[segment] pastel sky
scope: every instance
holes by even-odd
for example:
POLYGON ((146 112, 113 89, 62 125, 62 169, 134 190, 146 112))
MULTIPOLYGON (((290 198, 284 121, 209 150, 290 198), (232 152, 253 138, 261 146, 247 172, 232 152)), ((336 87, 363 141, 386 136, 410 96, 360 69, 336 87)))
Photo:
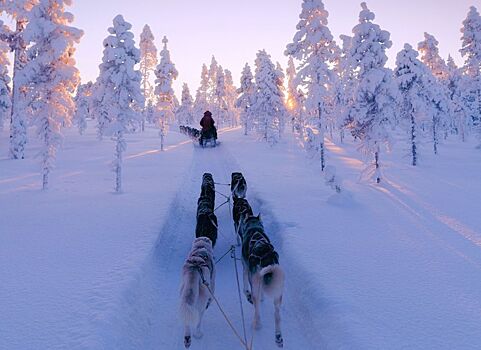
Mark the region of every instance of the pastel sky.
MULTIPOLYGON (((253 64, 257 50, 264 49, 285 67, 287 60, 283 54, 286 44, 292 40, 301 7, 301 0, 169 0, 75 0, 70 10, 75 16, 75 25, 86 32, 76 54, 77 61, 83 81, 95 80, 102 55, 102 42, 113 19, 118 14, 122 14, 127 21, 132 23, 137 43, 144 24, 149 24, 156 38, 157 48, 161 47, 162 36, 167 35, 172 59, 180 73, 174 87, 179 94, 182 82, 187 82, 193 95, 199 84, 202 63, 209 63, 213 53, 224 68, 231 69, 237 86, 242 68, 246 62, 253 64)), ((458 64, 463 62, 459 54, 460 42, 460 28, 470 6, 475 6, 481 11, 481 0, 370 0, 366 3, 376 15, 375 22, 390 32, 393 46, 388 53, 390 59, 388 65, 393 66, 396 54, 406 42, 416 47, 418 42, 422 40, 425 31, 435 36, 440 43, 440 52, 444 58, 450 53, 458 64)), ((342 34, 350 34, 353 27, 357 23, 360 6, 360 0, 325 0, 324 4, 329 13, 329 26, 336 39, 342 34)))

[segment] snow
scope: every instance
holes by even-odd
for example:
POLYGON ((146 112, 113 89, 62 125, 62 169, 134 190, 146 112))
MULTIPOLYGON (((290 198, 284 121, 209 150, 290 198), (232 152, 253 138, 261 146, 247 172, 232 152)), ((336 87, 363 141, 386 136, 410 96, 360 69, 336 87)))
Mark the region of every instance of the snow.
MULTIPOLYGON (((41 145, 33 137, 27 145, 25 161, 8 160, 8 132, 0 131, 0 310, 0 349, 183 349, 182 326, 177 314, 181 267, 194 237, 196 203, 203 171, 211 171, 217 182, 228 183, 232 171, 242 171, 248 183, 248 198, 256 213, 260 212, 286 273, 286 286, 281 316, 286 349, 480 349, 479 327, 481 318, 481 228, 480 205, 481 183, 474 175, 480 172, 481 156, 473 140, 465 143, 448 139, 440 148, 440 154, 435 156, 421 143, 419 165, 412 168, 401 146, 384 155, 383 183, 378 186, 359 177, 365 166, 353 142, 326 138, 329 165, 342 180, 341 194, 326 186, 315 159, 309 159, 292 134, 286 132, 275 148, 243 133, 242 127, 220 130, 221 147, 202 150, 173 129, 166 140, 165 151, 161 152, 156 128, 147 125, 146 132, 126 135, 128 146, 124 160, 124 193, 119 195, 110 190, 113 176, 109 168, 113 141, 97 141, 94 122, 90 121, 83 137, 73 128, 66 130, 64 146, 58 154, 56 169, 52 172, 50 190, 41 191, 41 178, 36 160, 31 157, 41 145)), ((205 314, 203 340, 193 340, 192 349, 241 349, 239 342, 228 328, 218 309, 213 304, 205 314)), ((236 327, 241 329, 233 261, 228 255, 217 266, 217 296, 236 327)), ((273 307, 266 298, 262 308, 263 329, 254 334, 254 349, 275 349, 273 307)), ((226 204, 217 211, 220 230, 215 254, 218 259, 235 242, 229 210, 226 204)), ((249 335, 254 309, 243 299, 249 335)), ((227 194, 229 188, 217 184, 217 191, 227 194)), ((217 194, 216 205, 222 204, 223 197, 217 194)))

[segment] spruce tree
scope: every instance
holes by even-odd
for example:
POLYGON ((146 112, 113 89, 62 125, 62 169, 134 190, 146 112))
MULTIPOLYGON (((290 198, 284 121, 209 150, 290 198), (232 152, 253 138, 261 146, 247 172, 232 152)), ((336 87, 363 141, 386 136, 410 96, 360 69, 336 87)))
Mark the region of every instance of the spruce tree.
POLYGON ((29 109, 27 110, 25 101, 26 97, 26 88, 18 81, 22 79, 20 72, 24 67, 27 61, 27 44, 24 38, 24 31, 28 21, 29 13, 34 5, 38 4, 38 0, 2 0, 0 3, 0 14, 6 14, 12 18, 15 25, 14 29, 9 30, 2 35, 2 40, 9 44, 13 53, 12 103, 10 121, 10 143, 9 154, 11 159, 24 159, 25 155, 25 146, 27 142, 27 126, 28 122, 27 118, 29 109))
POLYGON ((140 62, 140 50, 135 47, 134 35, 131 31, 132 25, 125 21, 122 15, 117 15, 113 21, 113 26, 108 29, 109 35, 103 42, 104 47, 103 60, 100 66, 100 73, 97 83, 97 97, 100 102, 101 111, 105 114, 104 123, 104 130, 106 135, 110 135, 115 143, 115 156, 112 164, 115 175, 115 191, 119 194, 122 190, 122 172, 123 154, 127 146, 125 135, 133 130, 134 125, 138 122, 139 118, 137 107, 145 104, 141 89, 141 72, 134 67, 140 62))
MULTIPOLYGON (((140 69, 142 76, 142 92, 145 99, 145 105, 144 110, 149 101, 154 101, 155 97, 154 92, 153 85, 151 81, 151 77, 153 74, 158 63, 157 54, 157 49, 154 42, 155 38, 149 26, 146 24, 144 27, 140 37, 140 42, 139 44, 141 57, 140 64, 140 69)), ((145 127, 145 121, 146 120, 142 119, 141 126, 141 131, 143 131, 145 127)))
POLYGON ((73 94, 79 82, 79 73, 75 66, 73 55, 75 51, 74 44, 79 42, 83 34, 82 31, 69 25, 73 20, 73 15, 66 11, 66 6, 71 5, 71 0, 41 0, 32 9, 29 16, 30 20, 24 31, 23 36, 25 42, 29 44, 27 54, 29 59, 21 72, 21 86, 25 87, 27 94, 27 101, 32 110, 32 117, 42 144, 39 156, 41 160, 42 188, 47 189, 49 182, 49 176, 53 168, 53 164, 62 139, 61 128, 65 125, 69 126, 75 107, 73 99, 73 94))
POLYGON ((298 72, 299 79, 307 91, 306 105, 305 106, 311 119, 315 119, 319 133, 320 169, 324 172, 325 164, 325 148, 324 141, 325 115, 327 111, 329 96, 328 86, 332 85, 334 77, 333 73, 329 67, 329 63, 334 61, 335 45, 332 35, 328 27, 328 13, 325 8, 322 0, 303 0, 299 23, 297 25, 297 31, 293 39, 293 42, 288 45, 285 54, 293 57, 301 62, 300 68, 298 72))
POLYGON ((168 125, 174 120, 175 100, 174 91, 172 87, 174 81, 178 76, 178 72, 171 60, 169 51, 167 47, 168 41, 167 37, 164 36, 162 41, 164 46, 160 54, 160 62, 156 69, 155 74, 157 78, 155 81, 156 84, 155 93, 157 97, 157 114, 156 118, 158 128, 159 126, 161 141, 161 150, 164 150, 164 139, 168 129, 168 125))
POLYGON ((181 100, 181 105, 177 110, 175 114, 179 125, 193 125, 194 121, 193 110, 193 100, 189 90, 188 86, 185 82, 183 85, 181 100))
POLYGON ((397 87, 394 82, 391 71, 385 67, 387 59, 385 52, 392 44, 390 40, 390 33, 381 29, 378 25, 373 23, 375 16, 363 1, 361 5, 362 9, 359 16, 359 24, 354 27, 352 40, 349 52, 351 68, 355 71, 358 82, 353 95, 353 103, 348 110, 352 122, 350 126, 353 136, 361 141, 362 149, 374 158, 373 171, 377 183, 381 182, 381 146, 389 141, 389 127, 394 117, 396 101, 398 97, 397 87))
POLYGON ((240 117, 244 130, 244 134, 247 135, 252 128, 252 114, 250 109, 254 102, 254 98, 255 86, 253 81, 253 77, 250 66, 246 63, 241 75, 240 86, 237 92, 239 96, 236 102, 236 106, 240 109, 240 117))

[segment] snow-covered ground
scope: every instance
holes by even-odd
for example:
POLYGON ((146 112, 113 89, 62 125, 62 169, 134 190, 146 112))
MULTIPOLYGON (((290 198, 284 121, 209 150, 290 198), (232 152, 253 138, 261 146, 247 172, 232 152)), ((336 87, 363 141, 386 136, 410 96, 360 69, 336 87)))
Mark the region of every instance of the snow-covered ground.
MULTIPOLYGON (((149 128, 144 134, 129 135, 127 155, 124 164, 124 194, 113 193, 114 178, 109 168, 114 146, 109 140, 97 141, 91 126, 86 135, 80 137, 74 129, 68 131, 47 191, 42 192, 38 161, 32 158, 37 142, 30 141, 26 161, 11 161, 6 158, 7 132, 0 133, 0 301, 0 349, 183 349, 182 328, 177 315, 180 270, 194 236, 196 203, 203 171, 212 172, 217 182, 228 183, 231 171, 243 171, 249 184, 248 197, 255 211, 262 214, 268 234, 272 237, 287 277, 282 315, 285 349, 480 349, 481 345, 481 184, 479 180, 481 154, 472 144, 448 141, 442 145, 439 157, 431 156, 429 146, 425 146, 419 167, 413 169, 399 144, 384 160, 384 183, 377 185, 359 179, 363 160, 352 143, 340 144, 336 138, 328 143, 328 161, 343 179, 341 196, 327 187, 319 174, 316 162, 309 159, 291 135, 286 135, 279 145, 271 147, 250 136, 245 137, 240 129, 225 129, 221 133, 222 146, 216 149, 201 150, 175 131, 169 133, 166 152, 160 152, 157 131, 149 128)), ((239 343, 215 307, 210 307, 204 320, 204 339, 193 341, 192 349, 241 349, 239 343)), ((228 255, 218 264, 217 297, 240 331, 240 317, 233 261, 228 255)), ((254 349, 275 349, 272 305, 266 300, 263 306, 263 329, 254 333, 254 349)), ((226 204, 217 211, 220 227, 216 256, 220 257, 234 241, 231 218, 226 204)), ((244 301, 250 338, 253 309, 244 301)), ((217 191, 227 194, 229 188, 218 185, 217 191)), ((224 201, 220 193, 216 200, 218 205, 224 201)))

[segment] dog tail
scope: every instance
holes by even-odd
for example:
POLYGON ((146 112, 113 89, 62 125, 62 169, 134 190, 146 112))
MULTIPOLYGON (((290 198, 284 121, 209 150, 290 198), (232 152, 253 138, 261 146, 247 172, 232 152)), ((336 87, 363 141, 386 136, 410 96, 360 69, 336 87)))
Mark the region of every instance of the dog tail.
POLYGON ((283 291, 284 285, 284 272, 279 264, 273 264, 263 268, 260 272, 260 274, 262 281, 262 287, 264 292, 270 297, 275 299, 281 296, 283 291))
POLYGON ((199 295, 199 277, 197 273, 189 274, 185 277, 181 290, 180 316, 184 324, 197 324, 200 316, 196 305, 199 295))

